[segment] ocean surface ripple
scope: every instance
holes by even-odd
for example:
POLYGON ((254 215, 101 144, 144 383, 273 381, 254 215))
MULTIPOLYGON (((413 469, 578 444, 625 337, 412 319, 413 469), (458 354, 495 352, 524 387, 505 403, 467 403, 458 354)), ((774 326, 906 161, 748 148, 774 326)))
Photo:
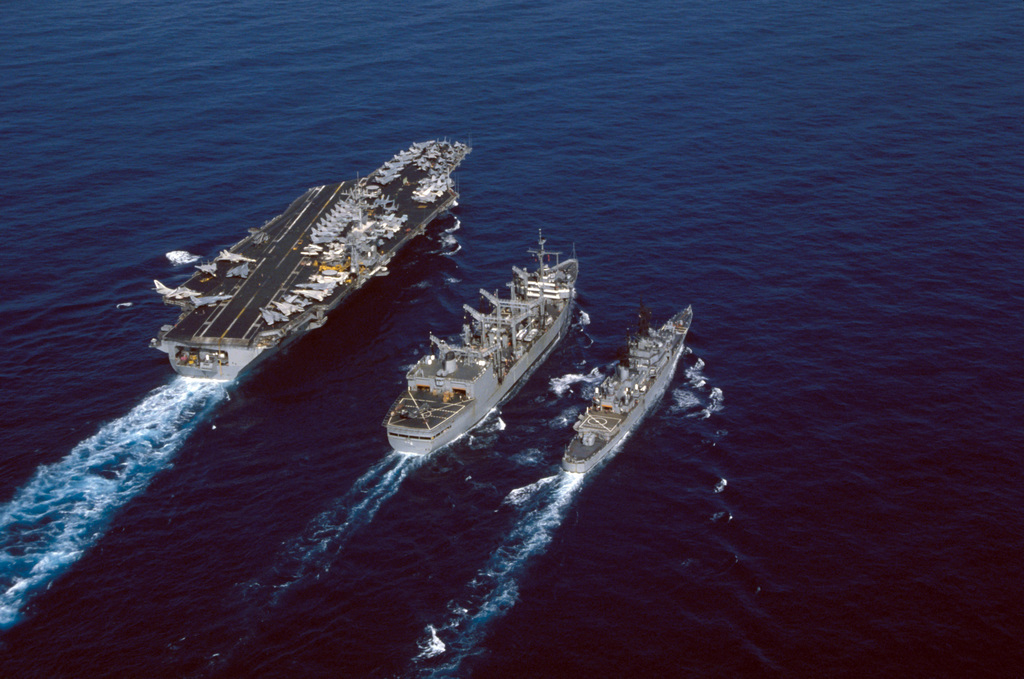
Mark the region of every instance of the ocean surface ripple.
POLYGON ((91 2, 5 4, 0 23, 0 144, 7 160, 0 188, 0 432, 0 666, 5 677, 339 677, 453 676, 922 677, 1018 677, 1024 658, 1018 554, 1024 552, 1024 369, 1021 207, 1024 203, 1024 99, 1019 70, 1024 14, 1019 0, 828 3, 622 2, 425 4, 394 7, 358 0, 344 3, 91 2), (475 147, 456 175, 460 203, 318 328, 229 388, 180 380, 148 341, 177 315, 152 290, 152 279, 178 285, 203 261, 281 212, 309 187, 365 175, 410 143, 447 136, 475 147), (431 335, 454 336, 481 290, 503 291, 512 266, 523 267, 540 228, 551 251, 579 257, 578 321, 534 376, 474 434, 423 460, 388 454, 382 420, 431 335), (579 485, 556 470, 574 421, 616 359, 642 301, 659 321, 689 303, 695 311, 687 353, 660 403, 605 465, 579 485))

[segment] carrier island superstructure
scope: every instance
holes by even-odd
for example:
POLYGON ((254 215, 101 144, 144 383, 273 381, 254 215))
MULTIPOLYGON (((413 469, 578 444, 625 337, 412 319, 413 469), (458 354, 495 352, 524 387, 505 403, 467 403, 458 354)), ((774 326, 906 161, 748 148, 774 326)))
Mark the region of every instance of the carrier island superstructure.
POLYGON ((511 292, 509 299, 481 290, 491 309, 485 313, 464 304, 468 318, 462 329, 460 345, 430 336, 436 351, 421 358, 407 373, 407 389, 393 404, 384 421, 391 447, 400 452, 426 454, 452 441, 482 420, 486 414, 513 394, 516 389, 545 358, 568 330, 579 264, 574 257, 559 263, 557 253, 547 253, 541 236, 538 249, 529 251, 537 257, 538 269, 529 272, 513 267, 514 278, 508 285, 511 292), (554 266, 547 263, 550 256, 556 257, 554 266))
POLYGON ((428 224, 456 204, 457 196, 451 174, 471 149, 460 142, 430 141, 413 144, 364 178, 310 188, 281 214, 258 228, 250 228, 248 236, 210 261, 202 264, 187 282, 175 289, 154 281, 166 304, 182 307, 176 323, 163 326, 151 346, 168 354, 172 367, 182 375, 229 381, 310 330, 323 326, 328 313, 374 276, 386 275, 392 258, 409 240, 422 233, 428 224))
POLYGON ((636 335, 628 340, 626 350, 614 373, 605 379, 595 391, 592 402, 580 416, 573 427, 577 433, 566 448, 562 462, 562 468, 569 472, 586 473, 611 454, 623 439, 662 397, 673 375, 685 345, 685 338, 692 320, 692 307, 679 311, 658 330, 650 330, 650 312, 641 305, 636 335))

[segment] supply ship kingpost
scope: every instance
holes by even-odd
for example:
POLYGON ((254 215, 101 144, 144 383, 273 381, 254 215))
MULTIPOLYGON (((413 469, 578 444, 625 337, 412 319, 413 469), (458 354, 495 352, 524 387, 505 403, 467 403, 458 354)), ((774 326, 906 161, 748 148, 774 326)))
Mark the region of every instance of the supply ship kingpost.
POLYGON ((578 262, 574 257, 558 263, 558 253, 549 253, 544 248, 545 241, 541 236, 538 249, 529 251, 537 258, 538 270, 529 272, 513 267, 514 277, 508 285, 511 290, 510 299, 503 299, 484 290, 479 291, 491 306, 491 312, 484 313, 464 304, 464 310, 473 321, 463 324, 460 346, 430 335, 437 351, 421 358, 407 373, 407 390, 395 401, 383 423, 387 430, 389 442, 395 450, 408 453, 426 454, 450 442, 473 427, 493 408, 511 396, 515 390, 546 357, 567 331, 578 271, 578 262), (548 256, 555 256, 555 266, 548 266, 548 256))
POLYGON ((182 375, 228 381, 314 328, 324 326, 328 313, 373 277, 386 275, 393 256, 432 221, 455 205, 458 197, 451 174, 472 149, 459 142, 431 141, 415 143, 365 178, 311 188, 291 204, 285 212, 258 228, 250 228, 248 236, 210 261, 196 266, 197 271, 184 285, 174 288, 153 281, 166 303, 183 309, 175 324, 163 326, 151 346, 168 354, 172 367, 182 375))
POLYGON ((650 312, 641 304, 637 335, 628 340, 626 351, 612 375, 606 378, 596 390, 592 402, 580 416, 573 427, 577 433, 567 447, 562 460, 562 468, 569 472, 584 473, 591 470, 611 453, 622 440, 663 396, 685 346, 685 338, 692 320, 692 306, 678 312, 659 329, 654 331, 650 330, 650 312))

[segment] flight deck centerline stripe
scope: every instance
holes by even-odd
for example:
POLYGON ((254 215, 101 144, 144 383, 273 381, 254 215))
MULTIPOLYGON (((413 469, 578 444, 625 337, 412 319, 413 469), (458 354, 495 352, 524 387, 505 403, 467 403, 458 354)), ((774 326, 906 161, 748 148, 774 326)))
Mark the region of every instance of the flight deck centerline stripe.
POLYGON ((248 305, 245 305, 239 312, 231 323, 224 332, 220 335, 219 339, 223 339, 242 315, 248 308, 248 305))
MULTIPOLYGON (((281 235, 271 246, 272 249, 282 242, 282 238, 293 229, 307 209, 312 205, 316 197, 325 187, 315 189, 309 200, 300 212, 292 221, 290 225, 284 229, 281 235)), ((309 223, 311 227, 315 222, 327 209, 345 183, 340 183, 333 194, 319 207, 309 223)), ((248 303, 236 316, 221 335, 219 339, 224 339, 248 308, 248 303)), ((297 277, 298 262, 301 262, 301 257, 285 278, 285 284, 290 278, 293 282, 297 277)), ((288 250, 295 250, 305 231, 301 229, 294 242, 288 250)), ((269 258, 263 258, 252 272, 253 276, 259 268, 269 258)), ((236 293, 240 292, 249 280, 245 280, 236 293)), ((284 263, 285 259, 278 259, 278 263, 284 263)), ((253 325, 258 322, 260 318, 255 318, 253 325)), ((282 285, 281 291, 288 286, 282 285)), ((266 253, 270 254, 270 247, 266 253)))

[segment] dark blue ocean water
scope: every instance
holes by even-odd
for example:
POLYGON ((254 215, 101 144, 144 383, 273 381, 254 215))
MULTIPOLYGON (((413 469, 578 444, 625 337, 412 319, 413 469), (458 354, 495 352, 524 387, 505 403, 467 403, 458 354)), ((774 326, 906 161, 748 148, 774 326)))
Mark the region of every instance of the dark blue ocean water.
POLYGON ((1024 7, 1020 2, 693 2, 129 3, 95 0, 77 3, 6 2, 0 18, 0 394, 0 674, 4 677, 1019 676, 1024 662, 1023 518, 1024 302, 1024 89, 1021 78, 1024 7), (151 279, 182 282, 192 269, 165 256, 176 249, 207 257, 280 212, 307 187, 367 173, 411 142, 442 136, 473 142, 459 175, 462 203, 322 328, 230 388, 183 382, 147 341, 176 314, 151 291, 151 279), (463 305, 522 265, 540 227, 554 248, 578 252, 582 273, 573 332, 517 395, 469 438, 424 460, 391 456, 380 421, 430 334, 456 333, 463 305), (660 320, 689 303, 696 310, 690 348, 664 400, 609 463, 581 481, 558 474, 558 461, 589 388, 611 364, 641 298, 660 320))

